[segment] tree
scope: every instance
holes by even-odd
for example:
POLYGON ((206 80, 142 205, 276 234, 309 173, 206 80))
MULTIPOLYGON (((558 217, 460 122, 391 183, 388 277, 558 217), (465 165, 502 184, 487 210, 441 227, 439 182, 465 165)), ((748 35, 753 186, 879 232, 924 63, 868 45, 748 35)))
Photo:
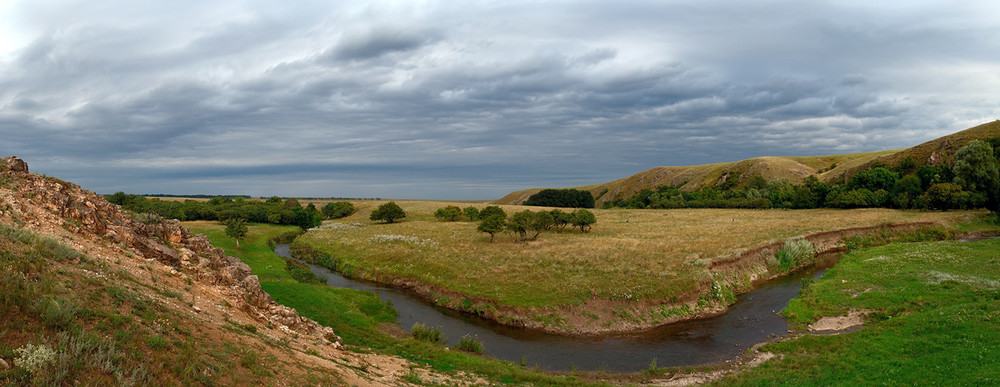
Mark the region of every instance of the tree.
POLYGON ((479 212, 479 219, 485 219, 492 216, 500 216, 501 218, 506 219, 506 214, 502 208, 498 206, 486 206, 483 210, 479 212))
POLYGON ((550 213, 553 219, 553 225, 561 231, 565 229, 569 225, 573 223, 573 217, 571 213, 568 213, 558 209, 553 209, 550 213))
POLYGON ((394 202, 391 201, 381 205, 374 211, 370 214, 370 220, 377 221, 381 220, 387 223, 393 223, 395 220, 404 218, 407 216, 403 209, 394 202))
POLYGON ((955 156, 956 160, 953 170, 955 176, 954 183, 961 186, 963 190, 984 195, 991 210, 996 211, 1000 192, 1000 167, 990 144, 979 140, 973 140, 958 150, 955 156))
POLYGON ((337 219, 346 217, 352 215, 356 210, 352 203, 343 201, 333 202, 324 205, 321 211, 324 217, 331 219, 337 219))
POLYGON ((455 206, 447 206, 437 210, 434 215, 437 218, 443 221, 455 221, 458 217, 462 215, 462 211, 459 207, 455 206))
POLYGON ((862 171, 852 177, 848 185, 848 189, 867 189, 873 192, 882 189, 887 191, 892 189, 899 177, 897 173, 893 172, 888 169, 883 167, 862 171))
POLYGON ((573 222, 574 226, 578 227, 582 230, 580 231, 585 233, 589 231, 591 227, 591 225, 596 223, 596 219, 595 215, 591 212, 585 209, 580 209, 572 213, 573 217, 573 222))
POLYGON ((239 241, 245 237, 248 231, 248 227, 246 221, 241 218, 231 218, 225 222, 226 226, 225 232, 227 236, 235 239, 237 248, 240 248, 239 241))
POLYGON ((931 186, 922 196, 920 200, 929 207, 944 210, 964 207, 967 195, 962 195, 963 191, 960 185, 949 183, 941 183, 931 186))
POLYGON ((491 238, 490 242, 493 243, 496 232, 502 232, 506 226, 505 215, 498 214, 494 213, 494 214, 483 217, 477 229, 478 231, 490 234, 491 238))
POLYGON ((463 213, 471 220, 475 220, 479 219, 479 211, 476 207, 472 206, 466 207, 468 208, 463 209, 463 213))
POLYGON ((525 205, 534 206, 564 207, 577 208, 594 208, 595 202, 592 194, 588 191, 573 189, 545 189, 531 196, 524 202, 525 205))

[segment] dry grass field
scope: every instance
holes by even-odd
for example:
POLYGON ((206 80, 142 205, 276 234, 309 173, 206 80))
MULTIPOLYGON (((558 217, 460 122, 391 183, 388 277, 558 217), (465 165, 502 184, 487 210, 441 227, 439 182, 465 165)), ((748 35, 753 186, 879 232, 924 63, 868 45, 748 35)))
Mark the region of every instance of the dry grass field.
MULTIPOLYGON (((516 243, 508 236, 499 235, 493 244, 487 234, 477 232, 475 222, 441 222, 432 217, 435 210, 449 204, 445 202, 397 201, 409 216, 400 223, 388 224, 374 223, 368 219, 370 212, 383 202, 354 202, 359 211, 350 217, 330 222, 299 237, 296 243, 305 243, 328 253, 349 265, 363 270, 369 278, 388 277, 401 278, 460 293, 476 299, 487 299, 500 305, 519 307, 545 307, 578 305, 592 299, 629 300, 667 300, 696 290, 710 280, 708 262, 768 243, 817 232, 856 227, 918 222, 938 222, 946 225, 965 222, 979 216, 980 212, 923 212, 882 209, 835 210, 731 210, 725 209, 629 210, 623 209, 593 210, 598 220, 591 232, 568 231, 543 233, 535 242, 516 243)), ((525 209, 539 210, 539 207, 503 206, 508 214, 525 209)), ((466 208, 470 203, 454 203, 466 208)))

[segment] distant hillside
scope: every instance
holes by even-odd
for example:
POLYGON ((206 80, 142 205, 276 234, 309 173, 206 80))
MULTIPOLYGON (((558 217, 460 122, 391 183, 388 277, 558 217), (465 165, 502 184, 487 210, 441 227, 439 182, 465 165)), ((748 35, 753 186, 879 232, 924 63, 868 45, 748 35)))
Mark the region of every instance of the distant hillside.
MULTIPOLYGON (((909 157, 916 165, 931 164, 951 164, 956 151, 970 141, 1000 136, 1000 121, 994 121, 906 149, 824 156, 778 157, 767 156, 732 162, 690 166, 657 167, 612 182, 570 188, 588 190, 593 194, 598 205, 606 201, 630 197, 645 188, 652 189, 665 185, 680 186, 684 190, 692 191, 703 187, 720 186, 741 186, 754 176, 761 176, 768 180, 788 179, 791 183, 800 183, 804 178, 813 175, 824 181, 833 181, 846 178, 876 163, 894 165, 909 157)), ((544 188, 533 188, 513 192, 493 202, 499 204, 520 204, 544 188)))

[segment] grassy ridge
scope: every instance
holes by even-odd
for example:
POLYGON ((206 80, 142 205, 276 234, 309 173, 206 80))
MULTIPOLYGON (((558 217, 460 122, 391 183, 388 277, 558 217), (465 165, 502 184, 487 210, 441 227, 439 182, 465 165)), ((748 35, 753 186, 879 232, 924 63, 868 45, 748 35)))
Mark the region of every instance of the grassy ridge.
POLYGON ((785 355, 784 359, 767 363, 746 373, 721 380, 719 385, 771 385, 775 384, 822 385, 855 383, 904 385, 911 384, 994 385, 1000 383, 1000 285, 1000 239, 966 243, 954 241, 898 244, 855 251, 848 254, 821 279, 809 285, 783 312, 801 327, 821 317, 845 315, 849 310, 867 310, 866 327, 860 331, 832 336, 806 336, 793 340, 767 345, 761 349, 785 355))

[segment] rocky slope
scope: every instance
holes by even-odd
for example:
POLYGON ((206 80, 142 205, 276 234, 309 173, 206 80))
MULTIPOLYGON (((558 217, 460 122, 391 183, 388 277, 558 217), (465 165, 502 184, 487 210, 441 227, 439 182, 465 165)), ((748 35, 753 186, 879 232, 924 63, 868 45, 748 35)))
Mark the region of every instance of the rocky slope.
POLYGON ((28 303, 0 305, 0 312, 19 314, 18 318, 0 323, 0 384, 53 379, 37 379, 39 370, 29 376, 15 350, 34 342, 49 343, 61 351, 67 350, 59 343, 92 330, 108 332, 91 341, 107 342, 107 348, 134 348, 115 358, 115 364, 133 364, 133 371, 113 371, 107 367, 85 368, 73 372, 76 382, 103 384, 112 380, 125 385, 124 374, 143 384, 187 384, 191 381, 212 384, 265 383, 279 385, 325 384, 374 385, 405 385, 404 375, 417 375, 444 383, 461 383, 419 368, 402 359, 372 354, 361 354, 341 348, 340 339, 331 329, 299 315, 295 310, 276 303, 261 289, 258 278, 247 265, 215 248, 203 235, 193 235, 176 221, 130 215, 95 194, 63 180, 30 173, 27 164, 14 156, 0 160, 0 224, 18 235, 35 235, 76 250, 84 257, 79 260, 42 262, 56 269, 43 272, 14 260, 26 247, 7 238, 0 242, 0 274, 27 278, 26 283, 45 281, 51 300, 76 299, 77 309, 87 311, 70 313, 73 329, 36 323, 45 320, 49 311, 28 303), (155 357, 183 347, 202 357, 187 368, 161 364, 144 364, 143 356, 155 357), (240 357, 238 363, 215 352, 211 348, 224 348, 240 357), (173 346, 160 344, 156 337, 178 337, 173 346), (148 331, 148 343, 127 338, 148 331), (38 318, 22 317, 37 309, 38 318), (149 317, 151 304, 159 317, 149 317), (132 329, 109 329, 123 324, 132 329))

